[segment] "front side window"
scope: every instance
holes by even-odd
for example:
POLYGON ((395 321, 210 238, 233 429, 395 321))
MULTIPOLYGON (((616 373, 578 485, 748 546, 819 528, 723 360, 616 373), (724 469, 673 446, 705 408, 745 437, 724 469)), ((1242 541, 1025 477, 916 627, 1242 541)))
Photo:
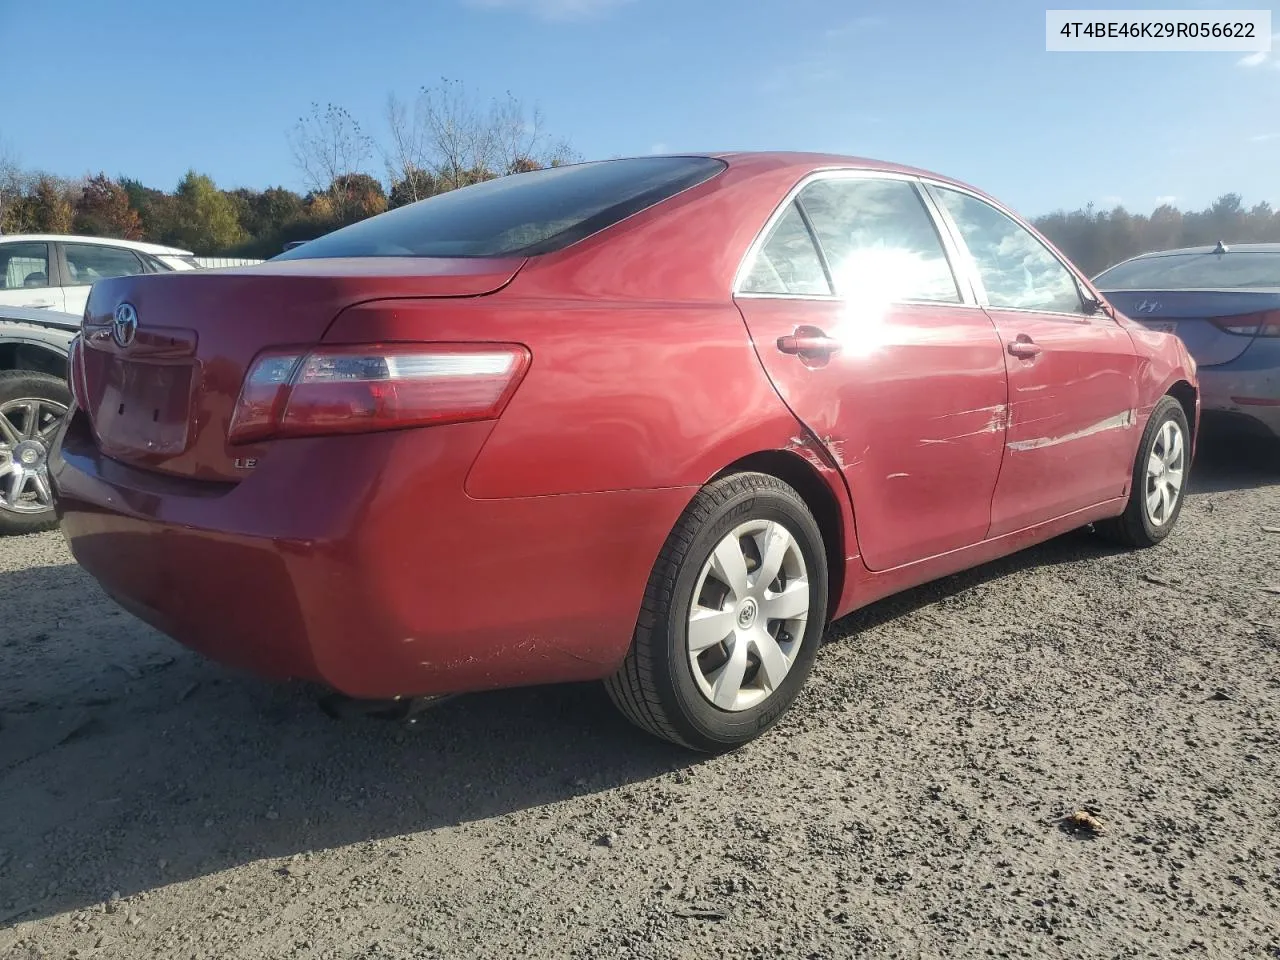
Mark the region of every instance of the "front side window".
POLYGON ((755 294, 830 296, 831 290, 815 243, 794 201, 775 225, 766 241, 755 255, 741 287, 742 293, 755 294))
POLYGON ((49 287, 49 277, 49 259, 48 244, 40 242, 16 242, 0 244, 0 289, 11 290, 49 287))
POLYGON ((803 189, 798 198, 814 229, 827 260, 837 294, 850 299, 886 302, 901 301, 961 302, 961 296, 935 225, 914 185, 906 181, 856 178, 836 178, 816 181, 803 189))
POLYGON ((68 285, 87 285, 99 280, 113 277, 137 275, 144 272, 144 267, 140 259, 131 251, 106 245, 76 244, 64 244, 64 253, 69 275, 68 285))
POLYGON ((1021 225, 987 203, 969 195, 951 189, 934 187, 939 202, 951 216, 973 259, 991 307, 1075 314, 1085 314, 1076 280, 1069 270, 1037 239, 1021 225))

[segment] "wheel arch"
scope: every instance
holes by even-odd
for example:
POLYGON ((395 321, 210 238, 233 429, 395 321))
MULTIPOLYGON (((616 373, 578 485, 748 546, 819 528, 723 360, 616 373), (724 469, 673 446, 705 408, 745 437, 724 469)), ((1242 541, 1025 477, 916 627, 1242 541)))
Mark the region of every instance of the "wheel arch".
POLYGON ((28 370, 53 375, 63 380, 67 380, 67 358, 64 354, 44 344, 22 340, 0 340, 0 371, 19 370, 28 370))
POLYGON ((790 450, 762 450, 743 456, 726 466, 707 481, 711 482, 735 473, 756 472, 772 475, 795 489, 812 513, 823 538, 828 568, 828 621, 833 617, 842 596, 846 577, 846 556, 850 554, 846 546, 853 541, 853 532, 846 519, 847 509, 822 473, 807 459, 790 450))
POLYGON ((1194 451, 1198 433, 1198 390, 1186 380, 1180 379, 1171 384, 1166 393, 1176 399, 1181 406, 1187 419, 1191 435, 1192 450, 1194 451))

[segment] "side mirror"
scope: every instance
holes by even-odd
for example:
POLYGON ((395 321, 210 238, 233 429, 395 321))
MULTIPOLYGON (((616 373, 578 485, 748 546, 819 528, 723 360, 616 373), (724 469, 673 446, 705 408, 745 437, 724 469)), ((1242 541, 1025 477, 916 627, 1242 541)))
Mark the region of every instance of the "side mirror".
POLYGON ((1100 313, 1109 315, 1109 312, 1103 302, 1095 298, 1088 293, 1082 291, 1081 295, 1086 315, 1093 316, 1100 313))

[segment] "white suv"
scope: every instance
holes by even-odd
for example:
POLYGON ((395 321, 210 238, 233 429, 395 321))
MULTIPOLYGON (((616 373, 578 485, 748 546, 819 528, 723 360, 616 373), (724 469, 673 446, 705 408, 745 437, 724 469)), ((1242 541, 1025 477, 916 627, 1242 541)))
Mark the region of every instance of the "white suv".
POLYGON ((0 235, 0 306, 42 307, 77 315, 83 314, 93 281, 111 277, 168 271, 198 269, 199 265, 190 251, 148 243, 104 238, 35 234, 0 235))

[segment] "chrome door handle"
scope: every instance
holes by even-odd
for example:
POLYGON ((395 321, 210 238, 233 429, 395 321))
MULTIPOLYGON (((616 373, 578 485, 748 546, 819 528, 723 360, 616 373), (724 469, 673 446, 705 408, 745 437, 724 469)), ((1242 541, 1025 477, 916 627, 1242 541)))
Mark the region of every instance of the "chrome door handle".
POLYGON ((784 354, 795 355, 829 355, 836 352, 840 349, 839 341, 820 333, 815 334, 796 334, 779 337, 777 341, 777 349, 784 354))

